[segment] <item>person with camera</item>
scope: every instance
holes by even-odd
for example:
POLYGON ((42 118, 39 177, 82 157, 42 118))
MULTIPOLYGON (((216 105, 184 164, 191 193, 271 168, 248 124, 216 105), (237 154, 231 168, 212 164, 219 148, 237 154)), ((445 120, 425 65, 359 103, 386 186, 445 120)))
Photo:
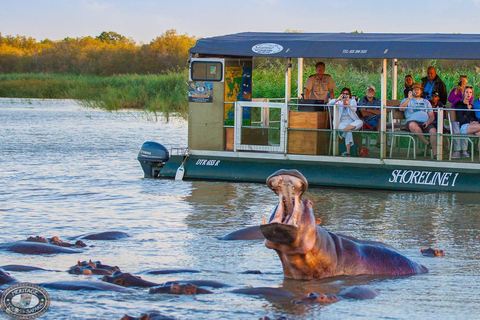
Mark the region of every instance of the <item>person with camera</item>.
MULTIPOLYGON (((458 83, 456 87, 452 89, 447 100, 451 103, 452 109, 458 101, 462 101, 464 98, 464 92, 466 87, 468 83, 468 79, 466 75, 460 75, 458 83)), ((470 156, 467 151, 468 143, 466 139, 455 138, 453 141, 454 143, 454 152, 451 157, 455 159, 462 158, 469 158, 470 156)), ((456 134, 460 134, 460 125, 458 121, 452 122, 452 133, 456 134)), ((473 94, 472 95, 469 102, 472 104, 474 99, 473 94)))
POLYGON ((357 108, 356 100, 352 98, 351 91, 350 89, 345 87, 341 91, 340 97, 337 99, 331 99, 328 104, 333 104, 338 107, 338 127, 334 125, 334 128, 342 130, 341 137, 345 139, 346 151, 342 153, 342 157, 347 157, 351 156, 351 148, 354 143, 353 138, 352 130, 359 130, 363 126, 363 122, 358 116, 356 112, 357 108))
POLYGON ((333 79, 329 74, 325 74, 325 62, 317 62, 315 66, 316 68, 316 74, 309 76, 306 81, 304 87, 305 91, 304 95, 305 99, 322 100, 325 102, 328 100, 330 94, 330 99, 335 98, 334 89, 338 88, 337 87, 333 79))
POLYGON ((426 133, 431 134, 428 141, 423 135, 418 135, 418 138, 424 142, 426 146, 432 148, 434 159, 436 159, 437 151, 437 140, 435 135, 437 131, 433 123, 435 119, 434 113, 430 102, 422 97, 423 86, 419 83, 414 83, 412 86, 412 91, 409 90, 408 97, 401 101, 399 110, 404 112, 406 120, 406 130, 413 133, 426 133))
POLYGON ((422 78, 422 86, 424 89, 422 96, 424 98, 430 100, 432 92, 438 92, 440 96, 440 101, 445 105, 447 101, 447 91, 445 83, 441 80, 437 74, 436 70, 433 66, 429 66, 427 70, 427 77, 422 78))

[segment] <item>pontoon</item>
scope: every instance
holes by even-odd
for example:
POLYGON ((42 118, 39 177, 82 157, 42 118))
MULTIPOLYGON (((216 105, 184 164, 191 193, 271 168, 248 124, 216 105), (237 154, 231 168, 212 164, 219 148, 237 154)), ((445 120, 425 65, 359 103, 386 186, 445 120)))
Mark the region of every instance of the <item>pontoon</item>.
POLYGON ((188 148, 168 150, 157 142, 145 142, 138 155, 145 177, 190 179, 263 182, 271 173, 282 168, 300 169, 311 185, 402 190, 468 192, 480 192, 480 165, 477 158, 453 162, 443 147, 446 139, 451 140, 460 136, 443 133, 443 125, 447 118, 442 111, 438 113, 437 158, 433 159, 431 152, 425 152, 415 135, 401 130, 397 93, 397 59, 478 59, 480 51, 480 35, 442 34, 376 34, 354 33, 261 33, 249 32, 201 39, 190 49, 189 80, 188 148), (304 82, 304 58, 326 59, 381 59, 381 132, 355 131, 355 141, 371 150, 367 156, 340 157, 342 143, 335 125, 338 121, 337 107, 331 105, 299 104, 304 82), (255 57, 277 57, 285 60, 285 96, 278 99, 266 99, 252 96, 252 71, 255 57), (296 59, 298 90, 293 97, 291 92, 293 59, 296 59), (388 64, 391 63, 391 97, 387 97, 388 64))

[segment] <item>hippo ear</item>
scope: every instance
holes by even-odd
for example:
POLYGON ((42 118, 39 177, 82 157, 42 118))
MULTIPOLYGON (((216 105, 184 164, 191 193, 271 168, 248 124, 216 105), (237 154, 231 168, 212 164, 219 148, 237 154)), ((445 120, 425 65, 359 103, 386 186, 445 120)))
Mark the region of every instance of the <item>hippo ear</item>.
POLYGON ((146 313, 144 313, 144 315, 143 313, 139 319, 140 320, 146 320, 150 319, 150 315, 146 313))
POLYGON ((437 248, 434 252, 435 256, 440 256, 441 254, 439 250, 437 248))
POLYGON ((315 221, 316 225, 320 226, 322 222, 322 219, 320 218, 316 218, 315 221))
POLYGON ((424 253, 425 251, 422 247, 421 249, 421 253, 424 253))

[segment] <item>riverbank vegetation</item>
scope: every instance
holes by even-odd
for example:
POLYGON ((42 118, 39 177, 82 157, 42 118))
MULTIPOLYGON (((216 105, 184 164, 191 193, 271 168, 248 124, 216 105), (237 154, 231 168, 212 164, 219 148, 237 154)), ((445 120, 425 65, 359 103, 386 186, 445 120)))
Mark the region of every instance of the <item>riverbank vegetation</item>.
MULTIPOLYGON (((46 39, 38 42, 34 39, 21 36, 0 36, 0 97, 75 99, 82 100, 85 105, 113 110, 132 108, 168 114, 177 113, 185 117, 187 111, 188 49, 195 44, 196 37, 177 34, 175 30, 170 30, 146 44, 136 44, 133 40, 114 32, 103 32, 97 37, 68 38, 58 41, 46 39)), ((398 65, 398 98, 403 97, 403 76, 410 73, 417 82, 425 76, 427 67, 433 65, 446 84, 448 90, 455 87, 460 74, 467 75, 470 83, 476 87, 479 83, 478 61, 434 60, 399 60, 398 65)), ((367 85, 371 83, 375 85, 379 96, 381 60, 355 60, 325 59, 326 70, 334 79, 338 88, 337 93, 344 87, 350 87, 353 94, 359 97, 363 96, 367 85)), ((254 58, 253 97, 272 98, 283 98, 285 61, 277 58, 254 58)), ((304 59, 304 79, 315 72, 314 67, 316 60, 304 59)), ((297 96, 297 66, 294 58, 292 72, 292 96, 297 96)), ((388 79, 389 86, 387 96, 391 96, 390 79, 388 79)))

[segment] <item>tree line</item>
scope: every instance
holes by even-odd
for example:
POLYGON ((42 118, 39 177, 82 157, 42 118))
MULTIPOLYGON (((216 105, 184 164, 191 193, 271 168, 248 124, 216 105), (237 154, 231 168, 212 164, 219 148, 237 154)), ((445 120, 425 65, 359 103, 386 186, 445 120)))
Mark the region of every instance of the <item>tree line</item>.
POLYGON ((179 35, 176 30, 172 29, 167 31, 149 43, 137 45, 135 41, 113 31, 103 32, 97 37, 86 36, 77 38, 66 38, 62 40, 55 41, 47 39, 39 41, 31 37, 4 35, 0 34, 0 73, 43 73, 93 75, 107 76, 119 74, 156 74, 171 71, 178 71, 183 70, 187 67, 188 51, 196 42, 196 36, 179 35))

